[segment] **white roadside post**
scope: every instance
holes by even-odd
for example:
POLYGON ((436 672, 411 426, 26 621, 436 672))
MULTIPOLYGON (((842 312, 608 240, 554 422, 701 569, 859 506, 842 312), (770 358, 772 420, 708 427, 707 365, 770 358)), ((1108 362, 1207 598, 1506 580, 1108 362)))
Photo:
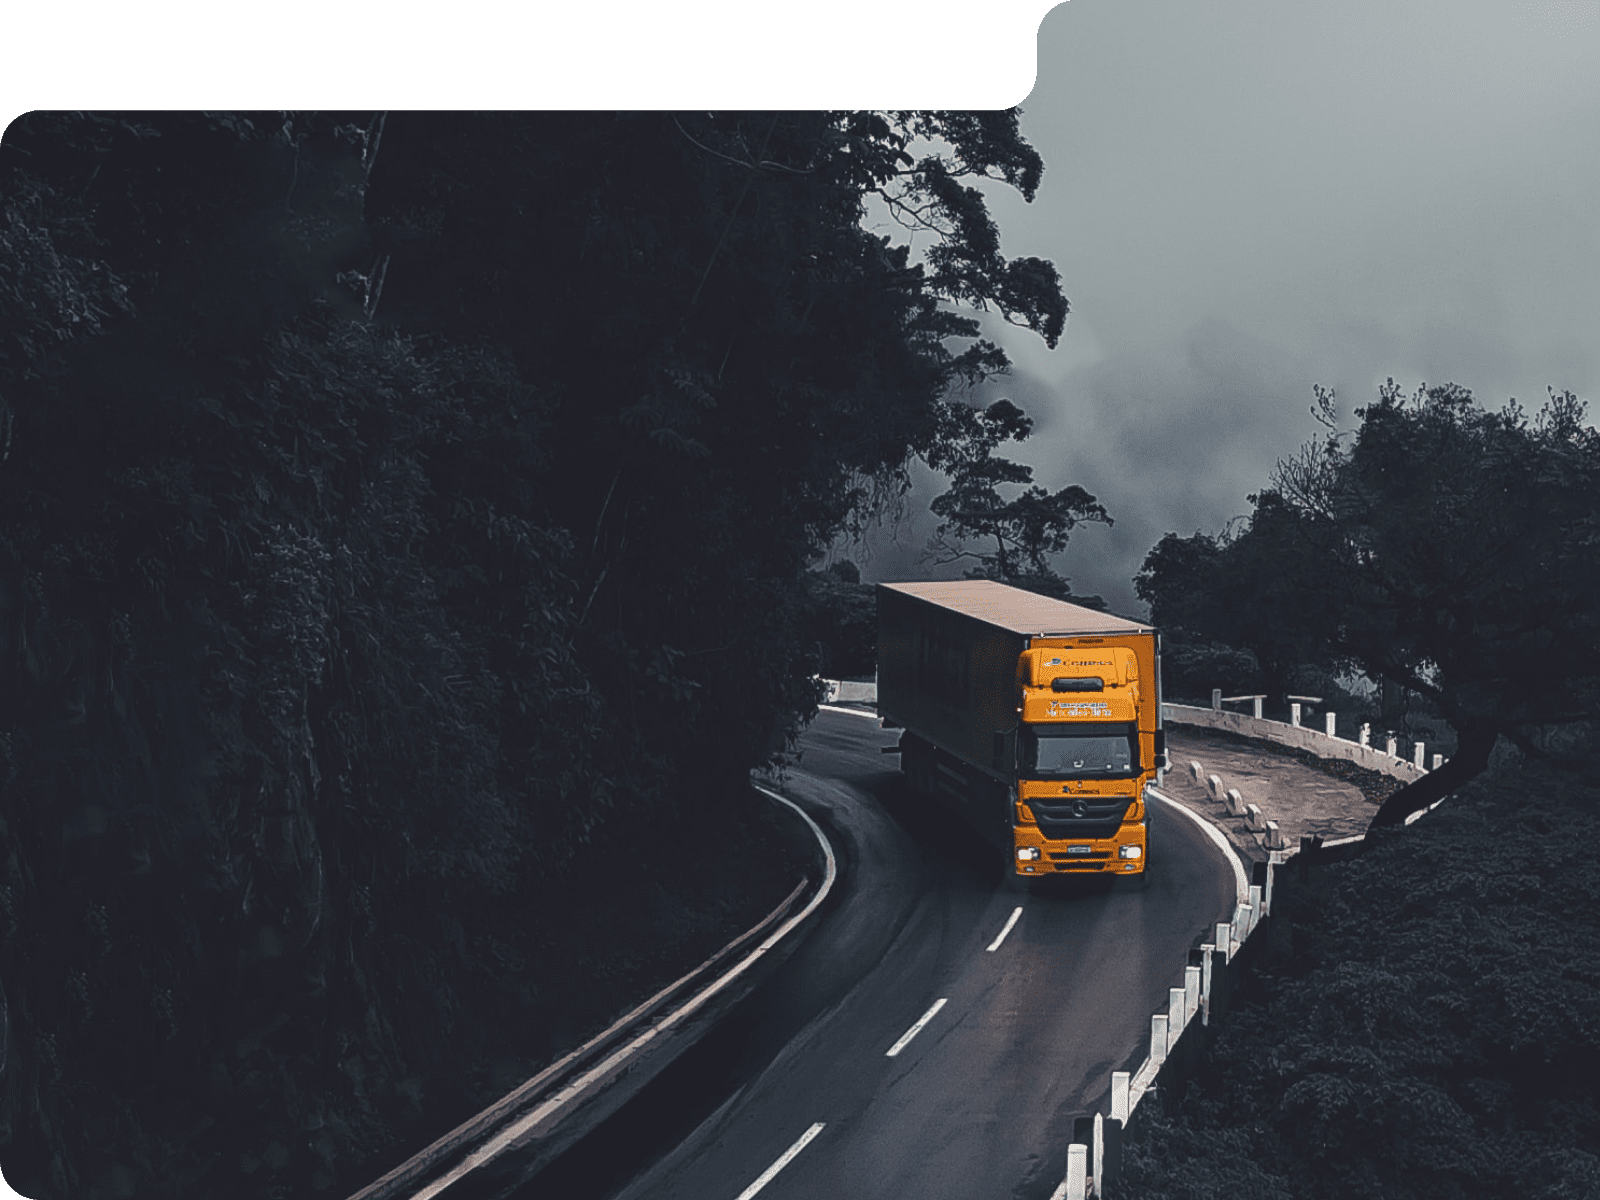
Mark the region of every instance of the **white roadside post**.
POLYGON ((1301 726, 1301 704, 1298 702, 1292 702, 1290 708, 1291 725, 1297 728, 1301 726))
POLYGON ((1125 1129, 1130 1115, 1130 1103, 1131 1073, 1126 1071, 1113 1071, 1111 1078, 1111 1119, 1121 1122, 1125 1129))
POLYGON ((1331 739, 1336 738, 1336 713, 1332 712, 1327 712, 1324 716, 1324 726, 1325 736, 1331 739))
POLYGON ((1251 885, 1249 891, 1250 928, 1253 933, 1262 914, 1263 908, 1263 894, 1261 885, 1251 885))
POLYGON ((1093 1138, 1091 1149, 1090 1164, 1089 1194, 1096 1197, 1103 1196, 1104 1164, 1105 1160, 1104 1141, 1104 1116, 1097 1112, 1094 1117, 1093 1138))
POLYGON ((1363 723, 1360 727, 1358 740, 1361 747, 1368 747, 1370 744, 1370 738, 1371 728, 1370 723, 1363 723))
POLYGON ((1087 1167, 1087 1146, 1075 1143, 1069 1146, 1068 1166, 1063 1194, 1068 1200, 1083 1200, 1086 1195, 1087 1167))
POLYGON ((1228 922, 1217 922, 1215 932, 1216 945, 1223 955, 1225 963, 1231 962, 1233 941, 1232 936, 1232 928, 1228 922))
POLYGON ((1397 740, 1394 735, 1386 736, 1385 749, 1386 754, 1390 757, 1398 757, 1397 750, 1397 740))
POLYGON ((1185 1025, 1186 991, 1184 987, 1169 988, 1168 1025, 1168 1055, 1174 1049, 1182 1033, 1185 1025))
POLYGON ((1209 1014, 1213 968, 1213 956, 1217 947, 1213 944, 1207 943, 1200 947, 1202 955, 1201 1005, 1201 1019, 1203 1025, 1209 1025, 1209 1014))
POLYGON ((1152 1014, 1151 1023, 1151 1042, 1150 1059, 1158 1067, 1165 1062, 1168 1042, 1168 1015, 1163 1013, 1152 1014))
POLYGON ((1225 794, 1227 812, 1235 817, 1245 815, 1246 810, 1242 795, 1237 789, 1228 789, 1225 794))
POLYGON ((1437 771, 1443 764, 1444 758, 1441 753, 1435 752, 1432 756, 1432 770, 1437 771))
POLYGON ((1414 743, 1413 748, 1413 766, 1420 771, 1424 769, 1425 755, 1425 744, 1419 741, 1414 743))
POLYGON ((1207 790, 1212 800, 1222 800, 1224 793, 1222 782, 1217 774, 1210 774, 1207 778, 1206 782, 1207 790))
POLYGON ((1211 696, 1211 707, 1214 712, 1221 712, 1221 689, 1213 688, 1211 696))
POLYGON ((1185 986, 1183 990, 1185 999, 1185 1023, 1187 1024, 1199 1012, 1202 984, 1202 968, 1197 965, 1190 965, 1185 968, 1185 986))
POLYGON ((1264 698, 1260 696, 1253 696, 1252 701, 1253 717, 1258 720, 1263 719, 1263 702, 1264 698))

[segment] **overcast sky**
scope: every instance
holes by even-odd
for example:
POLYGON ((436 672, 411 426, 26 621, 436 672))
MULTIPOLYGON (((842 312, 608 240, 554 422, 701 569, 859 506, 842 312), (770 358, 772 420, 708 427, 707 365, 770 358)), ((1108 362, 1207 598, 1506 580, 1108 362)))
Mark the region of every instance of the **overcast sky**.
MULTIPOLYGON (((1023 130, 1046 161, 1044 184, 1032 206, 997 188, 991 196, 1007 255, 1034 254, 1056 263, 1073 310, 1056 352, 1031 335, 996 324, 1017 370, 988 393, 1012 398, 1037 420, 1034 438, 1014 452, 1048 488, 1080 483, 1107 505, 1117 524, 1080 531, 1058 565, 1077 591, 1103 594, 1115 609, 1139 612, 1130 579, 1164 532, 1215 531, 1250 508, 1245 497, 1263 486, 1274 463, 1320 432, 1308 412, 1314 382, 1335 388, 1346 422, 1389 375, 1405 386, 1456 381, 1496 408, 1513 396, 1536 410, 1549 385, 1600 401, 1600 52, 1600 4, 1358 1, 1309 6, 1271 0, 1075 0, 1052 9, 1039 28, 1038 83, 1023 104, 1023 130)), ((916 558, 933 525, 925 512, 894 543, 874 538, 867 578, 900 580, 929 574, 916 558)), ((922 475, 921 505, 936 494, 922 475)))

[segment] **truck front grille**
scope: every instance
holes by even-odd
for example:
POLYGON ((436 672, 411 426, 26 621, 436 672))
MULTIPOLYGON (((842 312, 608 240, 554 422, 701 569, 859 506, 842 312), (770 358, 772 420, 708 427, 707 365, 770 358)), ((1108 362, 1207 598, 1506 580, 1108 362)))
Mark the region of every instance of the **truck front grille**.
POLYGON ((1113 837, 1133 801, 1128 797, 1080 797, 1062 796, 1059 801, 1036 799, 1025 802, 1043 834, 1048 839, 1088 840, 1113 837))

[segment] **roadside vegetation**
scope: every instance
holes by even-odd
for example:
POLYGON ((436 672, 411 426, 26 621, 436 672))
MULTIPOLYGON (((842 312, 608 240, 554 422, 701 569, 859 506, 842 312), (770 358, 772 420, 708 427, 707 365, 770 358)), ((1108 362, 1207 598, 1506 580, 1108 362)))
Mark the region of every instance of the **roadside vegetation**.
POLYGON ((1392 1200, 1454 1200, 1513 1195, 1533 1200, 1583 1200, 1600 1194, 1600 864, 1600 788, 1593 779, 1512 754, 1412 826, 1381 831, 1357 860, 1314 866, 1305 878, 1292 864, 1277 877, 1271 925, 1250 996, 1221 1020, 1198 1076, 1176 1096, 1152 1096, 1140 1107, 1115 1200, 1330 1200, 1357 1195, 1392 1200))
POLYGON ((1168 639, 1168 694, 1207 704, 1212 686, 1235 694, 1309 692, 1345 717, 1457 743, 1446 766, 1381 797, 1364 846, 1348 861, 1286 866, 1277 876, 1272 916, 1247 996, 1217 1024, 1196 1078, 1141 1105, 1114 1200, 1317 1200, 1359 1196, 1398 1200, 1469 1200, 1490 1195, 1563 1200, 1600 1196, 1600 791, 1600 468, 1600 441, 1575 395, 1555 392, 1532 418, 1515 401, 1491 413, 1455 384, 1420 388, 1408 398, 1391 380, 1352 430, 1341 430, 1330 393, 1315 391, 1328 436, 1277 468, 1246 522, 1214 534, 1168 535, 1150 552, 1136 585, 1168 639), (1352 695, 1341 682, 1363 675, 1379 689, 1352 695), (1409 827, 1404 818, 1444 796, 1445 803, 1409 827))
POLYGON ((0 1161, 11 1184, 39 1200, 340 1195, 367 1182, 705 957, 770 910, 811 865, 810 852, 746 786, 815 712, 821 670, 867 671, 859 638, 833 647, 808 572, 829 546, 904 492, 913 460, 974 474, 1028 421, 1007 403, 999 421, 963 402, 964 386, 1005 372, 1006 357, 960 309, 985 306, 1055 345, 1068 307, 1051 263, 1003 256, 976 180, 1034 195, 1044 167, 1009 113, 652 113, 584 114, 27 114, 0 144, 0 908, 0 1161), (920 257, 861 226, 869 198, 916 235, 920 257))
POLYGON ((1393 825, 1476 777, 1503 741, 1533 760, 1582 768, 1600 764, 1600 488, 1600 439, 1577 395, 1551 390, 1548 400, 1532 417, 1514 399, 1497 411, 1485 409, 1460 385, 1423 386, 1408 396, 1390 379, 1374 403, 1356 410, 1357 427, 1343 430, 1332 394, 1319 386, 1313 411, 1329 432, 1275 469, 1241 527, 1183 537, 1169 532, 1151 551, 1135 583, 1156 624, 1170 633, 1183 688, 1199 690, 1206 670, 1215 671, 1210 687, 1241 686, 1280 698, 1292 687, 1358 673, 1383 686, 1383 718, 1400 717, 1398 698, 1413 695, 1447 725, 1457 744, 1446 765, 1400 790, 1376 812, 1374 825, 1393 825))

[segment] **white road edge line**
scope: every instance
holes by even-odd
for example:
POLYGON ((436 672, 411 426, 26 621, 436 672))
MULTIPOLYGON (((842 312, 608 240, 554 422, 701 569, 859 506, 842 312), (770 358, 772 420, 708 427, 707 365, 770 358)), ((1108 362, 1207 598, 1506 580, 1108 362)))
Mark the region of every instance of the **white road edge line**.
POLYGON ((1193 821, 1216 843, 1232 866, 1235 879, 1237 904, 1249 903, 1249 882, 1239 855, 1223 833, 1207 820, 1181 803, 1165 795, 1152 786, 1147 786, 1146 793, 1162 801, 1193 821))
POLYGON ((1023 910, 1022 906, 1017 906, 1013 911, 1010 917, 997 937, 987 948, 987 952, 996 952, 1018 920, 1023 910))
POLYGON ((826 866, 824 880, 816 895, 801 911, 783 923, 736 966, 675 1011, 633 1039, 511 1125, 462 1160, 452 1170, 411 1195, 408 1200, 430 1200, 471 1171, 488 1163, 529 1135, 596 1082, 617 1069, 650 1042, 690 1016, 741 975, 820 905, 830 892, 837 875, 836 859, 830 843, 812 818, 790 800, 765 787, 752 783, 756 790, 794 809, 813 831, 824 851, 826 866))
POLYGON ((815 1138, 825 1128, 825 1123, 814 1124, 748 1187, 738 1196, 736 1200, 750 1200, 759 1192, 815 1138))
POLYGON ((841 713, 851 714, 875 720, 879 720, 879 714, 875 711, 868 711, 859 709, 847 708, 824 703, 818 705, 819 710, 841 713))
POLYGON ((938 1012, 947 1002, 947 998, 939 998, 930 1008, 888 1051, 886 1056, 891 1057, 897 1056, 938 1012))

